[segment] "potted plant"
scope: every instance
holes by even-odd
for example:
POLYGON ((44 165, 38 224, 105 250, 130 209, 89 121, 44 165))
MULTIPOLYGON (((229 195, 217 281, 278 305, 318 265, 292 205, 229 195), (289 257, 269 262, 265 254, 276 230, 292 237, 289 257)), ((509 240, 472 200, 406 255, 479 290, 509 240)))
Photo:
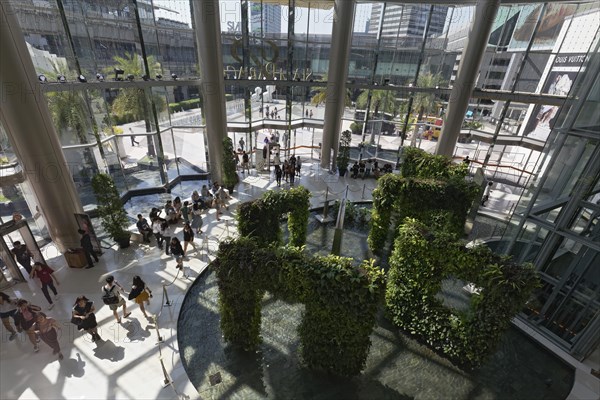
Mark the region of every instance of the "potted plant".
POLYGON ((103 227, 108 234, 118 243, 121 248, 129 247, 131 234, 127 229, 129 222, 127 215, 122 203, 117 189, 111 176, 106 174, 97 174, 92 179, 92 187, 96 197, 98 204, 97 210, 103 227))
POLYGON ((225 137, 223 140, 223 148, 224 156, 223 154, 222 175, 222 185, 228 190, 230 194, 233 193, 234 187, 239 181, 239 177, 237 173, 237 169, 235 157, 234 152, 233 142, 231 138, 225 137))
POLYGON ((340 176, 344 176, 346 174, 350 160, 351 130, 344 130, 341 134, 338 153, 336 162, 338 170, 340 176))

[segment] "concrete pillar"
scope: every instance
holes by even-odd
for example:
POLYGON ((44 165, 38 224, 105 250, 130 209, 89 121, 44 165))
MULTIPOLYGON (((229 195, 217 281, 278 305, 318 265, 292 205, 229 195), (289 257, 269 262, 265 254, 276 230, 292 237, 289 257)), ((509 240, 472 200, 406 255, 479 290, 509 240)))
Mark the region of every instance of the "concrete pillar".
POLYGON ((342 117, 345 105, 346 91, 346 84, 351 43, 355 0, 335 0, 334 7, 334 20, 332 32, 326 95, 326 101, 323 132, 321 167, 328 168, 330 164, 335 170, 335 160, 337 156, 342 117), (331 149, 333 149, 333 160, 331 156, 331 149))
POLYGON ((48 227, 50 237, 62 253, 71 247, 79 247, 78 225, 73 213, 83 213, 83 209, 64 156, 58 136, 51 119, 46 99, 41 90, 39 81, 15 13, 8 1, 1 1, 0 7, 0 118, 7 132, 9 140, 23 170, 25 177, 30 184, 33 194, 48 227))
POLYGON ((462 126, 469 102, 478 74, 483 56, 486 49, 494 20, 500 5, 500 0, 478 0, 474 18, 468 37, 467 43, 463 51, 458 73, 450 95, 446 117, 436 150, 436 155, 452 156, 462 126))
POLYGON ((201 86, 206 124, 206 131, 209 154, 209 164, 211 177, 214 182, 222 182, 223 151, 223 140, 227 135, 227 118, 225 102, 224 76, 223 71, 220 16, 218 0, 191 1, 193 16, 200 68, 201 86))

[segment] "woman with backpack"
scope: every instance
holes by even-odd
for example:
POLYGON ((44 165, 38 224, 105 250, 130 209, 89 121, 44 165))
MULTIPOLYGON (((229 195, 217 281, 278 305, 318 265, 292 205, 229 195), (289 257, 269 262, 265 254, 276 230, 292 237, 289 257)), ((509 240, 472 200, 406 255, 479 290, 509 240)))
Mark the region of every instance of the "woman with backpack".
POLYGON ((116 281, 112 275, 109 275, 106 279, 106 284, 102 288, 102 297, 104 304, 108 305, 113 312, 113 314, 118 323, 121 323, 121 318, 119 318, 117 311, 119 307, 123 307, 123 318, 127 318, 132 312, 127 312, 127 309, 125 300, 121 295, 121 293, 125 294, 127 293, 123 287, 116 281))

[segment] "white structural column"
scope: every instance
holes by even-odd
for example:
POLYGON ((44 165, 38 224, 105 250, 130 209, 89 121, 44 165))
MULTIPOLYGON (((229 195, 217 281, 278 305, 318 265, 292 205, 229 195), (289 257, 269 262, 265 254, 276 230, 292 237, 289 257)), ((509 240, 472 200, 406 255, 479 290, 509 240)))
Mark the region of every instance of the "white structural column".
POLYGON ((345 107, 346 89, 346 84, 350 51, 352 34, 355 0, 335 0, 334 7, 334 20, 332 30, 326 97, 326 104, 324 120, 321 167, 335 169, 335 160, 337 156, 341 125, 341 121, 345 107), (331 154, 333 148, 333 159, 331 154))
POLYGON ((436 154, 448 156, 452 156, 462 126, 469 102, 478 74, 480 66, 489 38, 494 20, 500 5, 500 0, 478 0, 476 7, 475 14, 469 34, 467 43, 463 51, 457 76, 451 92, 442 132, 437 145, 436 154))
POLYGON ((0 118, 6 130, 12 147, 23 170, 24 176, 30 184, 38 206, 47 224, 50 236, 61 252, 65 252, 67 248, 79 247, 78 225, 73 213, 83 213, 83 209, 63 153, 59 139, 51 119, 46 99, 43 94, 21 30, 14 11, 8 1, 0 1, 0 118))
POLYGON ((213 182, 221 182, 223 159, 223 140, 227 135, 227 117, 225 104, 224 77, 223 70, 220 17, 218 0, 203 0, 190 2, 193 8, 194 30, 197 44, 200 67, 201 87, 203 98, 203 110, 206 122, 206 131, 209 154, 209 167, 213 182))

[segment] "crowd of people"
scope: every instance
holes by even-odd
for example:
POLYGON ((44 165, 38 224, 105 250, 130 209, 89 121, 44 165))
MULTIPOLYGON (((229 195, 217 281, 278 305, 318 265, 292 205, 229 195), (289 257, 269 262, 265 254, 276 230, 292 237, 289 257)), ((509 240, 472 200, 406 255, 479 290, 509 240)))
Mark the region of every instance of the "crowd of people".
POLYGON ((149 214, 150 222, 141 214, 136 215, 138 219, 136 226, 145 243, 151 243, 154 236, 156 245, 168 255, 172 255, 176 259, 178 267, 182 266, 182 260, 190 246, 196 248, 194 241, 195 236, 202 233, 203 213, 211 208, 216 208, 216 220, 220 221, 224 209, 228 209, 229 192, 215 181, 210 188, 204 184, 200 191, 194 190, 191 195, 189 200, 182 201, 179 196, 172 200, 167 200, 165 205, 161 208, 153 207, 149 214), (182 226, 182 235, 183 247, 180 239, 174 234, 174 227, 182 226))
POLYGON ((350 170, 352 178, 367 178, 371 176, 377 179, 383 174, 392 173, 393 169, 392 165, 387 163, 380 167, 378 161, 376 160, 367 159, 366 161, 355 161, 353 165, 350 170))
MULTIPOLYGON (((59 360, 63 360, 59 339, 63 326, 43 312, 41 307, 21 298, 12 298, 4 292, 0 292, 0 317, 4 327, 9 334, 9 342, 15 340, 20 333, 24 333, 32 344, 34 353, 40 351, 40 342, 47 344, 59 360)), ((122 318, 128 318, 132 312, 127 312, 127 305, 124 296, 138 304, 141 312, 148 319, 153 317, 146 312, 145 305, 148 305, 153 293, 139 276, 134 276, 129 292, 110 275, 105 278, 105 284, 100 288, 102 301, 112 310, 114 316, 118 323, 122 323, 122 318), (122 317, 117 314, 120 307, 122 308, 122 317)), ((92 342, 102 341, 97 329, 98 324, 95 316, 96 308, 93 302, 84 295, 80 295, 75 299, 71 311, 71 323, 75 325, 79 331, 84 331, 90 334, 92 342)), ((49 269, 47 265, 36 262, 36 266, 49 269)), ((58 299, 59 294, 55 292, 55 300, 58 299)), ((47 292, 42 289, 47 298, 47 292)))

